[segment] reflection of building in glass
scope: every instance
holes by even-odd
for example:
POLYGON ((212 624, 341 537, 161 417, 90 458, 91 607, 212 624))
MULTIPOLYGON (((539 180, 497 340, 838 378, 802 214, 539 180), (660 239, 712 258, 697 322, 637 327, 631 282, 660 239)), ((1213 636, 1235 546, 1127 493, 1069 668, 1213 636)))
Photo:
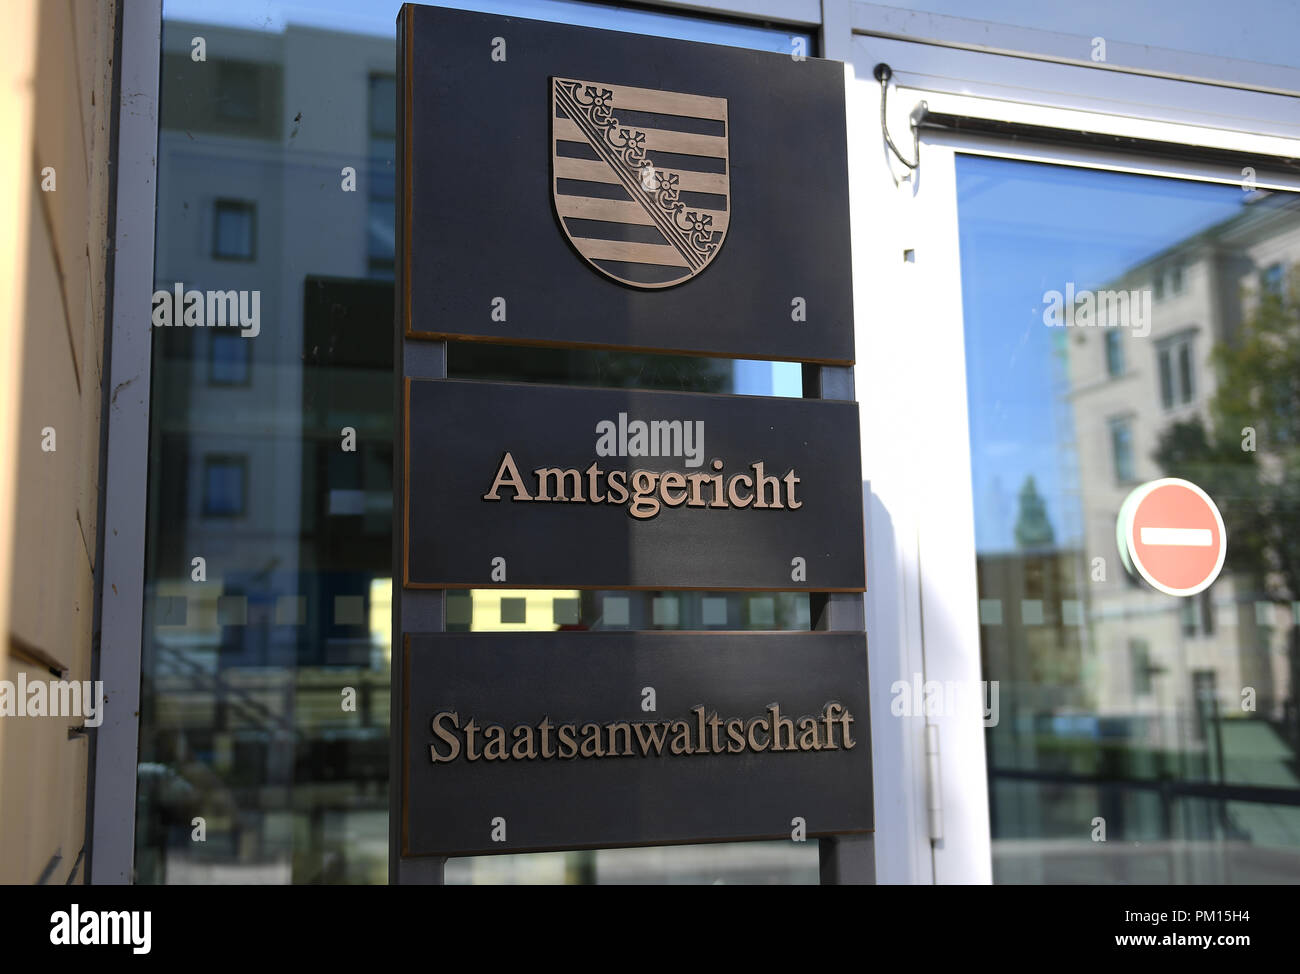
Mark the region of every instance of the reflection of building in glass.
MULTIPOLYGON (((1276 268, 1300 263, 1300 204, 1260 194, 1246 203, 1240 214, 1181 241, 1131 268, 1098 289, 1152 293, 1150 334, 1128 328, 1080 327, 1068 330, 1068 369, 1077 445, 1086 557, 1104 559, 1104 581, 1096 571, 1087 587, 1092 702, 1098 721, 1123 721, 1132 752, 1150 763, 1138 777, 1170 777, 1238 786, 1300 788, 1294 761, 1296 747, 1294 635, 1300 604, 1273 602, 1266 591, 1263 564, 1226 572, 1205 593, 1183 600, 1160 594, 1126 576, 1114 541, 1120 504, 1136 484, 1169 475, 1154 456, 1162 437, 1175 423, 1199 417, 1209 425, 1219 379, 1211 353, 1234 342, 1276 268), (1243 690, 1253 690, 1257 710, 1243 711, 1243 690)), ((1222 838, 1254 835, 1263 845, 1300 846, 1300 820, 1256 804, 1236 802, 1207 811, 1204 826, 1222 838)), ((1232 492, 1219 491, 1215 501, 1224 512, 1261 502, 1247 483, 1232 492)), ((1229 513, 1229 552, 1233 538, 1229 513)))
POLYGON ((972 165, 962 258, 964 287, 998 272, 1002 261, 1025 260, 1004 286, 974 297, 966 311, 973 443, 986 449, 974 470, 991 487, 975 491, 988 540, 977 552, 982 672, 1001 684, 1001 720, 986 731, 995 876, 999 882, 1270 882, 1292 877, 1300 862, 1300 744, 1295 695, 1300 666, 1300 555, 1272 535, 1261 550, 1257 535, 1293 525, 1297 510, 1283 487, 1300 459, 1300 400, 1273 391, 1273 414, 1238 419, 1244 402, 1273 382, 1256 359, 1231 358, 1261 320, 1270 320, 1283 362, 1300 359, 1300 325, 1293 308, 1260 302, 1261 294, 1282 294, 1300 260, 1300 202, 1293 196, 1200 186, 1165 206, 1160 186, 1126 175, 1085 176, 1079 171, 1007 163, 972 165), (1184 600, 1161 594, 1127 576, 1116 549, 1116 519, 1123 501, 1138 484, 1165 476, 1183 476, 1204 486, 1225 513, 1229 540, 1228 569, 1206 593, 1184 600), (989 201, 994 192, 1027 196, 1058 186, 1076 186, 1058 215, 1121 213, 1125 198, 1151 200, 1150 226, 1133 226, 1113 243, 1085 219, 1078 233, 1042 221, 1034 207, 1009 215, 989 201), (1082 302, 1085 288, 1093 298, 1094 320, 1041 331, 1055 293, 1082 302), (1120 261, 1125 270, 1066 283, 1077 266, 1100 266, 1145 244, 1150 255, 1120 261), (1033 399, 1013 402, 997 382, 1033 371, 1039 380, 1033 399), (1014 302, 1028 291, 1043 296, 1031 327, 1015 320, 1014 302), (1194 234, 1160 228, 1186 224, 1183 199, 1211 214, 1194 234), (1261 424, 1260 454, 1242 457, 1239 426, 1261 424), (1017 465, 1027 447, 1034 451, 1033 483, 1017 465), (1220 387, 1224 356, 1238 363, 1233 381, 1220 387), (1023 479, 1008 483, 980 473, 981 466, 1023 479), (1225 434, 1196 437, 1194 419, 1225 434), (1264 435, 1269 420, 1283 435, 1264 435))
POLYGON ((393 46, 391 40, 291 26, 277 34, 167 21, 163 47, 156 279, 159 288, 260 290, 261 333, 251 339, 216 327, 157 330, 149 567, 153 596, 147 616, 137 869, 141 881, 383 881, 386 875, 388 678, 387 614, 391 503, 393 46), (207 842, 190 842, 192 815, 206 819, 207 842), (205 37, 207 61, 191 60, 191 37, 205 37), (344 709, 345 688, 355 692, 355 705, 344 709), (344 449, 349 428, 356 448, 344 449))

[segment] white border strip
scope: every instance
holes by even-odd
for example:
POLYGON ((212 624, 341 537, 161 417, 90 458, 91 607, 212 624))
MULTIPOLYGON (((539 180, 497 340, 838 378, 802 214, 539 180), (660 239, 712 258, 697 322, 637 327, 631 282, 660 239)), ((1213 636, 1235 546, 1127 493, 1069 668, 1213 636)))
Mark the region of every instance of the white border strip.
POLYGON ((132 882, 140 696, 152 339, 148 301, 153 289, 159 70, 161 38, 161 0, 125 0, 122 10, 117 173, 111 359, 103 380, 110 384, 107 459, 104 481, 105 523, 101 578, 102 612, 99 673, 105 687, 104 724, 97 730, 90 881, 101 885, 132 882))
MULTIPOLYGON (((924 99, 931 111, 944 114, 1050 127, 1070 131, 1086 131, 1101 134, 1259 154, 1262 166, 1266 166, 1268 157, 1294 158, 1300 148, 1300 139, 1198 124, 1159 120, 1148 117, 1067 107, 1061 107, 900 86, 896 92, 891 91, 890 100, 911 106, 924 99)), ((1003 145, 1013 152, 1020 146, 1004 140, 1003 145)), ((1190 97, 1195 89, 1186 89, 1190 97)))

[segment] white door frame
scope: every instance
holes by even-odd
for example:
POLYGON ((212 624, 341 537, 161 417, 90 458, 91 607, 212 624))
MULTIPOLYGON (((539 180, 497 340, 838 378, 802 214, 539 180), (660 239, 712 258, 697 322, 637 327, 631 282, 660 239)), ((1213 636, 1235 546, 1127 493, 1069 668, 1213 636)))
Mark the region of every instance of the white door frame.
MULTIPOLYGON (((1125 108, 1137 114, 1113 114, 1088 108, 1069 87, 1054 89, 1053 78, 1088 69, 1037 62, 1038 88, 1019 100, 1009 100, 997 73, 1022 70, 1009 57, 962 53, 987 60, 988 76, 958 92, 915 84, 933 76, 909 66, 934 62, 935 47, 856 36, 850 69, 850 171, 853 196, 857 371, 867 512, 869 586, 866 617, 870 645, 877 818, 877 863, 880 882, 989 883, 992 879, 988 786, 980 703, 980 650, 955 171, 959 152, 1241 185, 1242 168, 1068 145, 1037 145, 974 134, 921 130, 919 171, 910 174, 885 146, 880 129, 880 86, 871 71, 886 50, 895 76, 914 83, 889 89, 889 126, 894 142, 905 155, 913 151, 908 116, 918 101, 943 114, 1249 153, 1258 187, 1300 191, 1300 178, 1270 167, 1271 157, 1300 157, 1300 138, 1249 130, 1258 120, 1259 94, 1233 91, 1240 112, 1232 128, 1199 124, 1204 85, 1143 77, 1145 109, 1125 108), (894 715, 890 703, 911 689, 917 672, 927 681, 953 682, 965 704, 951 715, 894 715), (937 783, 928 773, 927 739, 938 732, 937 783)), ((1111 85, 1123 82, 1114 74, 1100 75, 1111 85)))

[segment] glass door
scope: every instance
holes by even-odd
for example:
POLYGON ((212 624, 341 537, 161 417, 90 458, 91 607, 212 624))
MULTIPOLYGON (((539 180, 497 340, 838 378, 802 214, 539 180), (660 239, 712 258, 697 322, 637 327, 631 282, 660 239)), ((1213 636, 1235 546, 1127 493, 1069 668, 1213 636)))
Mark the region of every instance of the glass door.
MULTIPOLYGON (((1300 879, 1300 474, 1300 193, 1207 170, 1199 177, 1087 154, 1045 153, 1037 159, 971 143, 924 147, 926 175, 952 189, 960 294, 967 447, 949 470, 969 483, 976 591, 958 626, 977 633, 983 713, 961 718, 963 734, 983 734, 992 879, 1001 883, 1278 883, 1300 879), (1193 596, 1166 595, 1126 568, 1116 533, 1122 505, 1136 487, 1165 477, 1198 485, 1223 514, 1227 559, 1218 578, 1193 596)), ((942 681, 947 671, 940 659, 925 675, 942 681)))

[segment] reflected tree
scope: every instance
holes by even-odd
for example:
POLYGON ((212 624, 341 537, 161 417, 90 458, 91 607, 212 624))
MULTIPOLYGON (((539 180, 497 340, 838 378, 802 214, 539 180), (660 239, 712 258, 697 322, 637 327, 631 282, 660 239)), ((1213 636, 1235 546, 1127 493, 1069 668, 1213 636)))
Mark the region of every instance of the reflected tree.
MULTIPOLYGON (((1254 591, 1274 602, 1300 601, 1300 423, 1300 269, 1298 265, 1278 288, 1261 287, 1256 304, 1235 334, 1218 343, 1211 353, 1219 384, 1205 416, 1172 423, 1161 433, 1153 458, 1167 476, 1180 477, 1200 485, 1215 501, 1223 516, 1229 540, 1225 570, 1249 581, 1254 591)), ((1296 721, 1295 689, 1300 680, 1300 632, 1293 617, 1289 641, 1290 674, 1287 713, 1294 732, 1296 721)))
POLYGON ((1054 530, 1047 515, 1045 502, 1037 489, 1034 477, 1029 475, 1019 493, 1019 506, 1015 532, 1016 546, 1021 549, 1036 550, 1052 548, 1055 542, 1054 530))

